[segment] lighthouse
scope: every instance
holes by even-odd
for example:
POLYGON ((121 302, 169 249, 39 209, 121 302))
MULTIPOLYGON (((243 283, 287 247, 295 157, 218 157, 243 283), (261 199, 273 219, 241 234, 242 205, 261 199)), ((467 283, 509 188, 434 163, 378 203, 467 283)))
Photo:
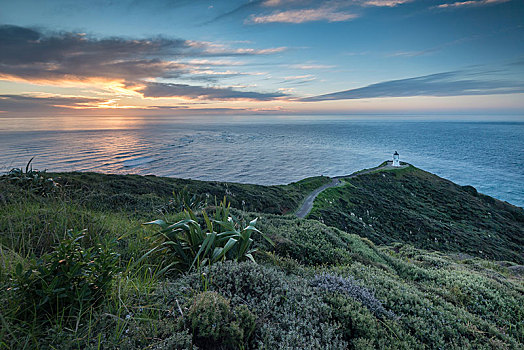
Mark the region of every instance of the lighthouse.
POLYGON ((401 166, 400 165, 399 159, 399 155, 398 152, 395 152, 393 155, 393 161, 392 166, 397 167, 401 166))

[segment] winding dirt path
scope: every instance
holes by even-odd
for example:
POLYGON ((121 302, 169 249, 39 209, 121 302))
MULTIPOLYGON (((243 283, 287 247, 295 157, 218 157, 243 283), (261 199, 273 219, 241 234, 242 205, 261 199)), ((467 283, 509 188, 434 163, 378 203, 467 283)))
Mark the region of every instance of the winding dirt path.
POLYGON ((334 187, 340 185, 341 183, 340 179, 344 178, 347 179, 370 173, 376 171, 384 170, 389 169, 395 169, 404 168, 410 165, 406 164, 397 167, 393 167, 390 160, 385 165, 379 166, 372 168, 356 172, 349 175, 332 177, 332 181, 318 188, 312 192, 306 197, 301 206, 295 213, 296 217, 302 218, 306 217, 312 209, 315 198, 323 191, 328 188, 334 187))
POLYGON ((331 182, 323 185, 315 190, 307 196, 302 204, 302 205, 295 213, 296 216, 300 218, 304 218, 311 210, 313 206, 314 199, 323 191, 328 188, 332 187, 337 186, 341 183, 340 179, 336 178, 332 178, 331 182))

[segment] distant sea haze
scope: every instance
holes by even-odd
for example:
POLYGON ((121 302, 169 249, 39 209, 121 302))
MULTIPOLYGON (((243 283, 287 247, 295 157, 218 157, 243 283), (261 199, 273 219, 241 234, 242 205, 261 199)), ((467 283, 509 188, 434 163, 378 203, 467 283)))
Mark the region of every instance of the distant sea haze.
POLYGON ((478 191, 522 207, 524 202, 524 119, 510 122, 483 121, 431 120, 412 118, 358 118, 321 116, 315 117, 210 117, 92 117, 0 118, 0 170, 6 171, 13 167, 22 167, 34 156, 34 167, 51 171, 89 171, 124 174, 132 173, 206 180, 264 184, 284 184, 317 175, 336 176, 375 166, 391 158, 395 150, 399 152, 401 160, 460 184, 475 186, 478 191))

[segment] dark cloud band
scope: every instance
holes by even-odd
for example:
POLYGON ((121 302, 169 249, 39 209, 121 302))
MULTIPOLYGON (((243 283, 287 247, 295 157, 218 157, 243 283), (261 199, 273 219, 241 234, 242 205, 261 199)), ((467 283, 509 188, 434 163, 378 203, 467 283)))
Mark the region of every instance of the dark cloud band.
POLYGON ((160 83, 148 83, 145 87, 139 91, 146 97, 185 97, 195 99, 224 100, 243 100, 241 99, 252 100, 267 101, 286 96, 281 93, 262 93, 246 91, 239 91, 228 88, 218 88, 194 86, 182 84, 160 83))
POLYGON ((69 79, 73 78, 82 79, 93 77, 105 78, 134 79, 159 76, 171 71, 181 70, 179 66, 161 60, 169 55, 180 56, 194 50, 186 40, 157 38, 149 40, 136 40, 117 38, 98 39, 88 38, 84 34, 70 33, 62 33, 47 35, 32 29, 5 25, 0 27, 0 74, 7 76, 13 76, 25 79, 69 79))
POLYGON ((203 57, 240 56, 266 54, 281 52, 283 48, 257 50, 248 48, 240 49, 231 49, 207 43, 189 41, 180 39, 156 38, 135 40, 115 37, 99 39, 76 33, 55 33, 49 34, 33 29, 3 24, 0 28, 0 79, 20 79, 30 81, 83 81, 93 79, 116 80, 128 86, 135 84, 146 85, 142 92, 147 97, 181 97, 192 98, 269 100, 284 95, 278 94, 237 91, 227 88, 212 88, 179 84, 161 84, 145 82, 152 79, 173 79, 182 78, 207 82, 229 77, 235 74, 209 75, 194 72, 189 65, 179 61, 188 57, 203 57))
POLYGON ((82 107, 88 105, 92 105, 105 102, 107 100, 98 98, 80 97, 54 96, 42 96, 20 95, 5 94, 0 96, 0 110, 12 112, 25 111, 25 112, 32 111, 36 111, 41 112, 47 110, 52 110, 66 108, 82 107))
POLYGON ((405 79, 387 81, 358 88, 301 99, 301 101, 317 101, 340 100, 391 97, 430 96, 449 96, 480 95, 522 93, 524 92, 524 82, 519 80, 510 80, 490 79, 488 75, 483 72, 478 72, 478 74, 473 74, 465 72, 448 72, 405 79))

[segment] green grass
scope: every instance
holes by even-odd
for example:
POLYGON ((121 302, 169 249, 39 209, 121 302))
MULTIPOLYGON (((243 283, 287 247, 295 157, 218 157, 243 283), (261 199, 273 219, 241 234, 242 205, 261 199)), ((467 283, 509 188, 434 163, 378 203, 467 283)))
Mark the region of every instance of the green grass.
MULTIPOLYGON (((378 348, 419 349, 521 349, 524 345, 524 283, 513 263, 489 260, 466 253, 478 237, 472 234, 474 220, 497 231, 501 247, 483 247, 487 254, 518 255, 522 245, 513 250, 507 235, 515 233, 514 239, 522 239, 522 234, 513 230, 521 223, 518 209, 417 170, 398 169, 391 172, 364 175, 322 193, 315 205, 318 220, 298 219, 291 215, 281 215, 294 209, 307 193, 326 182, 328 178, 311 178, 291 185, 267 187, 151 177, 71 173, 52 175, 60 185, 58 190, 42 194, 0 180, 0 349, 189 349, 193 347, 227 349, 374 349, 378 348), (200 194, 208 193, 221 199, 227 190, 234 207, 231 212, 239 222, 248 222, 258 217, 257 227, 275 242, 274 247, 258 235, 253 235, 257 263, 225 261, 181 274, 174 271, 160 272, 165 266, 161 256, 144 254, 153 247, 154 231, 141 224, 160 217, 173 223, 182 217, 179 213, 158 211, 171 197, 171 192, 185 187, 200 194), (98 302, 84 307, 72 315, 58 312, 52 317, 22 317, 17 311, 19 300, 13 277, 18 263, 27 268, 31 261, 53 251, 68 229, 87 230, 79 244, 86 249, 101 243, 115 241, 113 251, 119 254, 118 266, 106 297, 98 302), (433 237, 439 216, 444 224, 463 227, 463 235, 471 241, 456 247, 440 246, 439 252, 420 249, 425 240, 403 240, 402 227, 385 231, 394 208, 401 208, 433 237), (401 200, 376 195, 392 189, 401 194, 401 200), (349 214, 347 228, 339 224, 340 213, 350 208, 349 214), (379 214, 384 223, 380 226, 366 220, 379 214), (342 281, 344 288, 322 280, 342 281), (325 214, 330 210, 338 214, 331 217, 325 214), (492 217, 482 219, 488 209, 492 217)), ((197 222, 204 224, 202 216, 197 215, 197 222)))

